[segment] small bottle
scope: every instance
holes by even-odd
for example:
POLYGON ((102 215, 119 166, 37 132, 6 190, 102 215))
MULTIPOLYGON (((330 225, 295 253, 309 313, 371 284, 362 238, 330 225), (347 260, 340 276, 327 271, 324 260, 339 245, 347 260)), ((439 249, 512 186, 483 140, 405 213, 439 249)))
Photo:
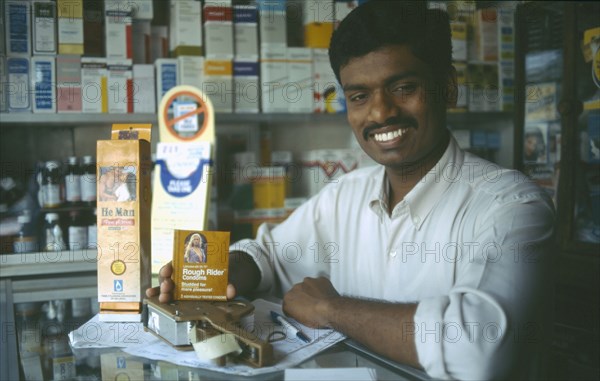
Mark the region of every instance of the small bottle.
POLYGON ((65 176, 65 198, 67 203, 72 204, 78 204, 81 200, 81 169, 77 161, 77 157, 71 155, 68 159, 65 176))
POLYGON ((42 181, 41 185, 42 197, 42 207, 47 208, 54 208, 58 207, 62 204, 61 181, 60 166, 58 161, 47 161, 42 171, 42 181))
POLYGON ((35 230, 35 225, 31 223, 31 217, 29 213, 29 210, 25 210, 22 215, 18 216, 17 220, 20 226, 19 232, 15 238, 13 244, 13 249, 14 253, 29 253, 38 251, 38 247, 37 236, 35 230))
POLYGON ((87 225, 79 211, 71 211, 69 214, 70 217, 68 227, 68 236, 69 248, 72 250, 81 250, 87 247, 88 242, 87 225))
POLYGON ((59 220, 59 215, 56 213, 48 213, 45 217, 46 222, 45 227, 45 243, 44 247, 45 251, 60 251, 67 248, 63 238, 62 228, 60 227, 59 220))
POLYGON ((83 157, 82 170, 80 179, 81 189, 81 198, 83 202, 89 205, 95 204, 96 200, 96 192, 97 188, 96 181, 96 166, 93 162, 92 156, 87 155, 83 157))
POLYGON ((87 231, 87 248, 92 249, 97 249, 97 212, 95 207, 93 211, 88 220, 87 231))

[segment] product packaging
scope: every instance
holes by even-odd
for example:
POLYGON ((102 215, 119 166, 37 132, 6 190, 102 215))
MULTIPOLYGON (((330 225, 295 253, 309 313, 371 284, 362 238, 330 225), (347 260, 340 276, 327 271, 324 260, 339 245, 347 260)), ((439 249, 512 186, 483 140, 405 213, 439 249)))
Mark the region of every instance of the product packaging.
POLYGON ((230 232, 182 230, 174 230, 173 263, 174 300, 216 300, 225 301, 228 281, 228 265, 230 232))
POLYGON ((98 289, 98 300, 100 304, 100 321, 141 321, 141 304, 145 291, 151 285, 150 230, 150 210, 151 204, 150 175, 152 167, 150 145, 151 124, 142 125, 114 124, 112 130, 112 140, 97 141, 98 184, 97 189, 98 289))

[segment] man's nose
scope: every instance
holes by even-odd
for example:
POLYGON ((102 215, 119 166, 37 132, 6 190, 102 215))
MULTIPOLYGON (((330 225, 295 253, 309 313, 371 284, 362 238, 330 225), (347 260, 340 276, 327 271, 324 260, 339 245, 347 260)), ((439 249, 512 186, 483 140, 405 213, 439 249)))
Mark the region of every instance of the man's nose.
POLYGON ((385 91, 380 91, 373 93, 369 115, 369 121, 374 123, 383 124, 389 119, 397 115, 397 107, 394 101, 393 96, 385 91))

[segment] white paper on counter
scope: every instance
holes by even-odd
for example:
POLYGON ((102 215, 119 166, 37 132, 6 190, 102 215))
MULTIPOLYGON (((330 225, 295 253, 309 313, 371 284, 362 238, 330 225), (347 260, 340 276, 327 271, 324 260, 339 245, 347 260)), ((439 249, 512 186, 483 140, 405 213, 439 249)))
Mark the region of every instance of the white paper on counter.
MULTIPOLYGON (((313 329, 294 322, 305 333, 313 340, 309 343, 302 342, 295 337, 290 337, 280 341, 273 342, 274 365, 261 368, 254 368, 245 365, 233 364, 222 367, 200 360, 193 351, 181 351, 174 348, 151 333, 144 331, 142 323, 110 323, 100 322, 96 316, 76 330, 68 334, 72 348, 95 348, 118 347, 129 354, 154 360, 166 361, 177 365, 207 369, 230 374, 251 376, 284 370, 297 365, 323 350, 343 340, 345 336, 333 330, 313 329)), ((264 340, 274 330, 282 330, 280 327, 271 322, 270 315, 271 310, 281 313, 281 305, 260 299, 253 301, 255 307, 254 316, 254 323, 255 333, 264 340)))

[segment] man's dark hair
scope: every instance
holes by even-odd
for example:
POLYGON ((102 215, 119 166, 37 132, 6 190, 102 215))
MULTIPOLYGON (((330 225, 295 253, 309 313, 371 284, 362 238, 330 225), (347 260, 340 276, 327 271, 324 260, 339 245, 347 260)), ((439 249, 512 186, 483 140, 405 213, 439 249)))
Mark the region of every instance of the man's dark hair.
POLYGON ((353 10, 340 24, 332 36, 329 51, 330 63, 337 79, 340 83, 340 69, 347 64, 351 59, 363 56, 386 46, 395 45, 408 45, 415 56, 430 66, 435 80, 438 84, 445 85, 447 80, 452 62, 452 50, 449 17, 447 13, 438 9, 427 9, 427 1, 417 1, 371 0, 353 10))

